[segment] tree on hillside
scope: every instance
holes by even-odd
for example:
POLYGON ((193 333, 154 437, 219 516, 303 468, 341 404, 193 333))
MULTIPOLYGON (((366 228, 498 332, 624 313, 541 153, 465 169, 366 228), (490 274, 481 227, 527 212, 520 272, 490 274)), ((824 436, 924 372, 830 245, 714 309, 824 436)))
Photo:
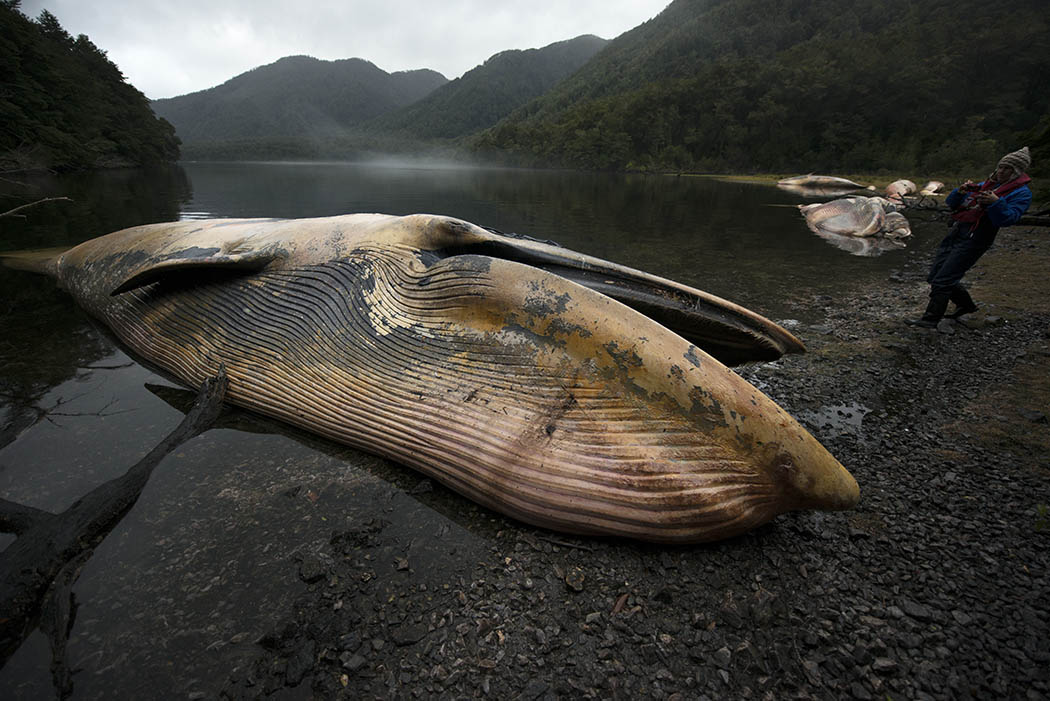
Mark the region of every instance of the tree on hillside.
POLYGON ((36 20, 29 20, 20 10, 20 0, 0 1, 0 161, 0 170, 21 170, 41 168, 64 170, 175 161, 179 156, 179 143, 170 124, 155 117, 144 95, 126 82, 118 67, 84 34, 73 39, 53 14, 44 9, 36 20))
POLYGON ((1050 108, 1050 29, 1044 0, 1017 0, 1007 13, 977 0, 843 2, 835 0, 677 0, 655 19, 621 36, 568 79, 474 139, 476 151, 510 164, 622 169, 773 171, 833 170, 948 173, 972 171, 1013 148, 1050 108))

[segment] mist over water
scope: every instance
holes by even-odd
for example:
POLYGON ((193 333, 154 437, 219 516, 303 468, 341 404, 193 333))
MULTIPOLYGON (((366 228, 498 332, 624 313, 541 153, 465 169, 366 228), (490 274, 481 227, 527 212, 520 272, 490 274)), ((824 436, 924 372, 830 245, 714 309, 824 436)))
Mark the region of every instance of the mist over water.
MULTIPOLYGON (((693 285, 787 323, 805 340, 806 327, 822 319, 797 317, 791 301, 804 295, 848 295, 852 282, 883 279, 912 256, 926 256, 944 229, 918 221, 910 247, 872 258, 854 257, 811 234, 795 207, 799 199, 770 185, 724 182, 712 178, 515 170, 387 159, 365 163, 187 163, 182 168, 39 178, 5 190, 23 200, 63 194, 75 202, 43 205, 24 220, 0 220, 3 249, 65 246, 137 224, 203 217, 318 217, 357 212, 445 214, 504 231, 528 235, 693 285)), ((294 558, 327 542, 332 530, 382 517, 402 542, 426 543, 438 531, 465 553, 488 546, 490 518, 447 490, 410 494, 420 477, 407 468, 299 433, 279 424, 230 411, 218 426, 177 451, 158 468, 138 503, 90 558, 75 588, 80 607, 69 644, 76 698, 149 697, 162 687, 171 696, 216 696, 231 666, 255 650, 251 643, 287 612, 301 587, 294 558)), ((49 279, 0 268, 4 336, 0 345, 0 497, 51 511, 61 510, 88 491, 123 472, 177 424, 188 404, 184 393, 126 357, 49 279)), ((43 637, 36 633, 0 672, 7 698, 50 697, 49 651, 43 637)), ((422 548, 420 563, 436 554, 422 548)))

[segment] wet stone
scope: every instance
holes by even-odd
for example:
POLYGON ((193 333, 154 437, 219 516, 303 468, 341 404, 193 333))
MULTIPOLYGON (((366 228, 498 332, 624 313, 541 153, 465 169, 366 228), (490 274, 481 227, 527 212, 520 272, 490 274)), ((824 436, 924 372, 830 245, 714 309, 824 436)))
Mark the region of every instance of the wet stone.
POLYGON ((303 677, 313 669, 315 661, 315 651, 316 647, 314 641, 308 639, 299 647, 289 659, 286 670, 286 680, 289 685, 296 686, 302 681, 303 677))
POLYGON ((920 621, 929 621, 933 619, 933 614, 930 608, 924 605, 911 601, 904 601, 901 605, 901 610, 910 617, 920 621))
POLYGON ((401 647, 417 643, 425 637, 427 633, 426 627, 420 624, 415 625, 406 625, 394 630, 392 634, 392 638, 395 645, 401 647))
POLYGON ((873 697, 870 691, 861 682, 853 682, 850 687, 850 691, 853 697, 862 701, 871 701, 873 697))
POLYGON ((310 554, 303 557, 299 567, 299 576, 304 582, 313 583, 324 577, 326 569, 324 563, 317 555, 310 554))
POLYGON ((362 668, 366 663, 366 659, 360 654, 345 653, 339 657, 343 667, 352 672, 355 672, 362 668))
POLYGON ((541 698, 549 688, 547 684, 539 680, 533 679, 525 687, 518 698, 524 701, 529 701, 541 698))
POLYGON ((341 649, 351 652, 356 652, 361 645, 362 641, 361 635, 358 632, 355 631, 342 635, 339 640, 341 649))

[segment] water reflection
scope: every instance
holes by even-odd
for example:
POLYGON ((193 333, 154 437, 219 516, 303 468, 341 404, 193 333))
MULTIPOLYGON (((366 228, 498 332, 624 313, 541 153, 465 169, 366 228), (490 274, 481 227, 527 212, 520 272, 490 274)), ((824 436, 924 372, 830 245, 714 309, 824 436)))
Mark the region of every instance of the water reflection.
MULTIPOLYGON (((44 393, 69 379, 83 377, 84 369, 114 349, 86 318, 52 282, 24 272, 5 270, 0 271, 0 320, 6 332, 0 342, 0 394, 3 398, 0 447, 4 446, 28 426, 54 413, 55 407, 49 407, 44 393)), ((177 219, 180 208, 191 198, 191 188, 185 170, 175 166, 141 170, 131 169, 63 176, 29 175, 18 181, 4 180, 0 189, 0 199, 5 210, 47 197, 68 197, 71 201, 47 203, 25 211, 25 216, 0 218, 0 248, 7 250, 66 247, 95 236, 142 223, 177 219)))
POLYGON ((362 212, 446 214, 501 230, 555 241, 584 252, 669 277, 744 304, 774 318, 792 317, 792 295, 804 293, 837 294, 843 282, 884 276, 901 262, 897 254, 863 261, 833 248, 809 231, 797 211, 798 197, 768 185, 721 181, 701 177, 484 169, 389 168, 357 164, 273 164, 193 163, 185 166, 193 183, 193 197, 181 211, 184 217, 307 217, 362 212))
POLYGON ((778 183, 776 188, 800 197, 811 198, 818 198, 839 197, 865 188, 860 187, 845 187, 813 186, 797 185, 782 183, 778 183))
POLYGON ((874 257, 890 251, 898 250, 907 244, 879 236, 860 237, 841 235, 823 231, 814 231, 815 234, 836 248, 846 251, 855 256, 868 257, 874 257))
POLYGON ((120 169, 95 173, 77 173, 60 176, 45 174, 27 175, 16 181, 0 181, 0 200, 5 210, 46 197, 61 196, 70 198, 71 202, 49 203, 25 211, 25 218, 0 218, 0 238, 4 250, 45 248, 73 245, 89 238, 139 224, 177 220, 181 209, 192 197, 190 181, 186 171, 178 166, 159 166, 147 169, 120 169))

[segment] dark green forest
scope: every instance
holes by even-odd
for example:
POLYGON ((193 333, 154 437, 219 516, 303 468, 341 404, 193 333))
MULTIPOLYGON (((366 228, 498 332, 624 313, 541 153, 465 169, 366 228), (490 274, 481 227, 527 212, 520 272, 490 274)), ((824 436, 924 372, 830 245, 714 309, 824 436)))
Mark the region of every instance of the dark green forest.
POLYGON ((53 14, 45 11, 34 21, 20 12, 20 0, 0 0, 0 171, 52 169, 58 171, 136 165, 173 161, 179 158, 179 143, 172 125, 155 117, 145 96, 127 82, 117 66, 86 36, 70 37, 53 14))
POLYGON ((418 102, 377 118, 365 126, 372 134, 386 134, 405 139, 423 139, 450 140, 465 136, 491 126, 520 106, 545 93, 561 80, 575 72, 607 44, 607 40, 591 35, 585 35, 537 49, 505 51, 495 55, 462 76, 438 88, 418 102))
MULTIPOLYGON (((1026 144, 1034 151, 1033 176, 1050 176, 1050 31, 1046 0, 1018 0, 1005 7, 972 0, 675 0, 658 16, 609 42, 589 35, 534 50, 502 52, 453 82, 428 69, 388 74, 362 58, 328 62, 299 56, 255 69, 209 90, 153 103, 153 109, 176 125, 185 158, 229 160, 278 159, 349 159, 376 154, 457 156, 508 165, 612 170, 765 173, 824 171, 842 173, 973 174, 991 166, 1002 153, 1026 144)), ((0 168, 84 168, 173 160, 180 146, 169 121, 155 118, 146 99, 85 35, 72 39, 49 12, 32 21, 19 12, 19 0, 0 0, 0 168)))
POLYGON ((487 128, 576 71, 608 42, 596 36, 583 36, 537 49, 501 52, 451 83, 435 71, 421 70, 388 74, 366 60, 321 61, 307 56, 287 57, 234 78, 215 88, 152 103, 155 111, 173 123, 183 143, 183 154, 187 159, 248 160, 275 159, 349 159, 383 153, 424 153, 450 156, 456 140, 487 128))
MULTIPOLYGON (((360 125, 370 119, 416 102, 449 81, 432 69, 389 73, 361 58, 326 61, 307 56, 289 56, 239 75, 218 86, 186 95, 153 101, 154 111, 175 125, 186 158, 271 158, 322 157, 327 153, 342 151, 348 136, 357 137, 360 125)), ((349 147, 355 147, 361 144, 355 140, 349 147)))
MULTIPOLYGON (((776 172, 799 171, 953 173, 988 167, 1003 152, 1027 143, 1045 150, 1050 77, 1050 35, 1046 0, 1020 0, 1005 6, 970 0, 908 2, 902 0, 677 0, 656 18, 620 36, 578 72, 472 141, 475 153, 506 164, 604 169, 672 170, 711 172, 776 172)), ((1037 151, 1035 166, 1039 168, 1050 154, 1037 151)))

